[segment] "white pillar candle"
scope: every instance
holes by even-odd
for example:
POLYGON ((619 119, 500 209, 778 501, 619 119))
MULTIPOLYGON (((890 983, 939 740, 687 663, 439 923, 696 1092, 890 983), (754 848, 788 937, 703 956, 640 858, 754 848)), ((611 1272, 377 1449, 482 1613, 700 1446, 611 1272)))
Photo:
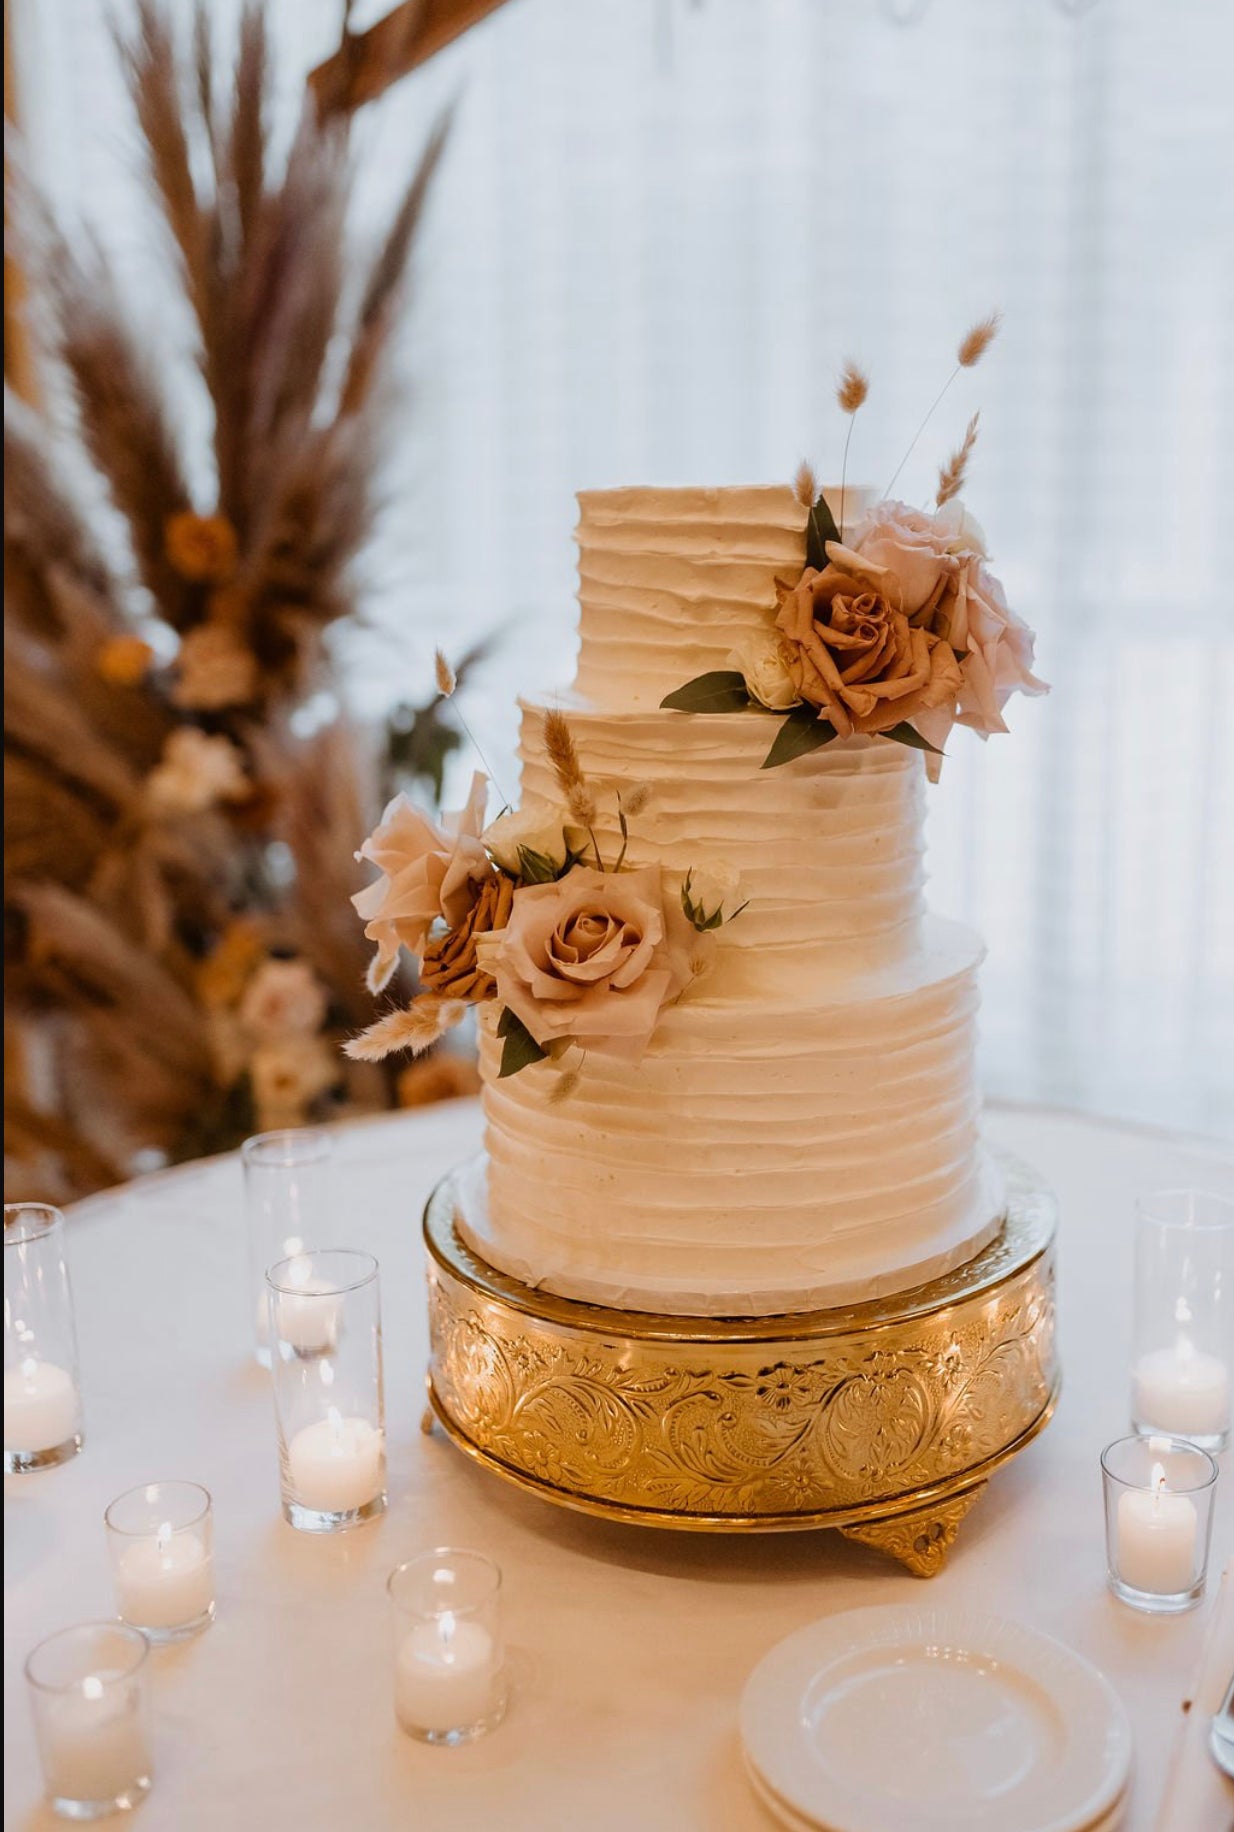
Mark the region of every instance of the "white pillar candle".
POLYGON ((59 1365, 28 1357, 4 1374, 3 1426, 5 1450, 31 1453, 54 1449, 70 1441, 77 1433, 80 1407, 78 1391, 71 1375, 59 1365))
POLYGON ((1196 1509, 1189 1497, 1167 1492, 1163 1466, 1154 1464, 1150 1490, 1126 1490, 1119 1495, 1117 1513, 1117 1575, 1129 1588, 1160 1596, 1177 1596, 1189 1590, 1195 1581, 1198 1523, 1196 1509))
POLYGON ((298 1431, 287 1446, 288 1483, 294 1497, 303 1507, 323 1513, 340 1513, 360 1509, 378 1497, 384 1486, 384 1434, 361 1417, 345 1417, 331 1407, 326 1418, 298 1431))
POLYGON ((138 1538, 121 1552, 116 1564, 117 1595, 122 1618, 135 1627, 158 1630, 176 1629, 198 1621, 211 1609, 214 1599, 212 1556, 192 1530, 175 1533, 168 1523, 151 1536, 138 1538))
POLYGON ((478 1623, 458 1619, 448 1610, 432 1620, 415 1624, 399 1645, 396 1657, 395 1706, 399 1722, 408 1730, 445 1732, 471 1727, 492 1714, 498 1677, 494 1638, 478 1623))
POLYGON ((1162 1433, 1190 1437, 1216 1437, 1228 1430, 1230 1421, 1231 1378, 1229 1366, 1219 1358, 1197 1350, 1185 1336, 1175 1347, 1154 1351, 1141 1357, 1134 1369, 1133 1411, 1136 1424, 1162 1433))
POLYGON ((84 1678, 79 1687, 46 1701, 38 1717, 38 1732, 46 1790, 50 1796, 73 1801, 105 1803, 130 1793, 149 1773, 149 1757, 137 1696, 129 1687, 109 1688, 104 1683, 111 1675, 84 1678))

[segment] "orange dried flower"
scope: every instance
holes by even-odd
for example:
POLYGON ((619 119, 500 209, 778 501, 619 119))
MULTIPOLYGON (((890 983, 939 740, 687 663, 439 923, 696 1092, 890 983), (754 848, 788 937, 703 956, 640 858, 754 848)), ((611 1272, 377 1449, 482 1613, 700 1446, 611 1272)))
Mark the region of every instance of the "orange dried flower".
POLYGON ((99 677, 111 686, 137 686, 144 680, 155 658, 154 651, 150 645, 134 634, 121 634, 113 637, 103 644, 96 657, 95 666, 99 677))
POLYGON ((170 516, 165 523, 164 536, 165 551, 170 564, 181 577, 193 583, 223 584, 235 572, 238 550, 236 533, 228 518, 222 515, 202 516, 192 511, 183 511, 170 516))

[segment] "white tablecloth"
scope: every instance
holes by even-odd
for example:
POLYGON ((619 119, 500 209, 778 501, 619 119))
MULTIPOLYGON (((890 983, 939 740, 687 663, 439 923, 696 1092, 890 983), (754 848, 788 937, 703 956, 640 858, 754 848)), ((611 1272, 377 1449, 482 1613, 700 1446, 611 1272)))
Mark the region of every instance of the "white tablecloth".
MULTIPOLYGON (((56 1823, 42 1805, 20 1663, 35 1641, 64 1624, 113 1612, 101 1515, 112 1496, 139 1482, 180 1475, 204 1482, 215 1495, 219 1616, 204 1637, 150 1657, 156 1781, 140 1820, 145 1832, 422 1832, 495 1827, 517 1832, 765 1832, 770 1823, 744 1780, 735 1725, 737 1701, 749 1670, 776 1641, 809 1619, 856 1606, 922 1598, 920 1580, 837 1535, 699 1536, 620 1527, 551 1508, 475 1468, 439 1434, 420 1435, 426 1343, 418 1220, 430 1186, 479 1142, 478 1111, 465 1102, 343 1129, 338 1242, 368 1246, 381 1259, 392 1504, 381 1522, 334 1538, 298 1534, 281 1522, 269 1379, 246 1358, 240 1175, 236 1159, 217 1160, 145 1180, 80 1206, 70 1228, 86 1405, 86 1450, 68 1467, 6 1481, 5 1825, 33 1832, 56 1823), (465 1750, 431 1750, 400 1735, 393 1724, 384 1577, 397 1561, 441 1543, 483 1548, 503 1566, 515 1689, 510 1716, 496 1734, 465 1750)), ((1215 1147, 1046 1113, 995 1110, 988 1133, 1034 1163, 1060 1195, 1062 1406, 1046 1434, 992 1482, 929 1596, 989 1608, 1049 1631, 1102 1667, 1125 1701, 1137 1736, 1137 1768, 1129 1827, 1152 1827, 1179 1713, 1200 1649, 1208 1609, 1152 1620, 1119 1606, 1105 1591, 1099 1449, 1127 1428, 1132 1200, 1138 1190, 1187 1183, 1234 1189, 1234 1162, 1215 1147)), ((1234 1549, 1234 1502, 1226 1472, 1215 1523, 1214 1574, 1234 1549)))

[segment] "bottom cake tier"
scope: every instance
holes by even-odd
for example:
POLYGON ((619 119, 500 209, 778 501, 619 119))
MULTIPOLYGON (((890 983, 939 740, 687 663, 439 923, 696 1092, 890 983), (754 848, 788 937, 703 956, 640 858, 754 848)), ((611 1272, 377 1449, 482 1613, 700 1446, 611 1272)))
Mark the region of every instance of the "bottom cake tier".
POLYGON ((467 1247, 459 1227, 484 1168, 478 1161, 451 1175, 434 1194, 426 1216, 431 1350, 430 1413, 478 1463, 551 1502, 639 1524, 700 1530, 762 1530, 830 1526, 889 1552, 923 1577, 937 1571, 964 1515, 992 1472, 1027 1444, 1051 1417, 1059 1385, 1054 1326, 1054 1200, 1029 1167, 1004 1159, 1007 1216, 994 1241, 966 1265, 931 1283, 874 1303, 789 1316, 726 1320, 626 1312, 553 1297, 499 1273, 467 1247))
POLYGON ((547 1062, 501 1081, 494 1012, 481 1016, 481 1051, 489 1165, 484 1186, 470 1192, 459 1231, 488 1263, 532 1287, 617 1308, 711 1316, 780 1314, 872 1299, 940 1277, 978 1253, 997 1233, 1005 1208, 999 1175, 980 1145, 974 1067, 979 939, 960 925, 930 917, 923 926, 921 947, 907 960, 837 981, 809 998, 729 976, 722 997, 703 987, 666 1013, 646 1055, 637 1066, 590 1054, 568 1099, 553 1098, 560 1074, 547 1062))

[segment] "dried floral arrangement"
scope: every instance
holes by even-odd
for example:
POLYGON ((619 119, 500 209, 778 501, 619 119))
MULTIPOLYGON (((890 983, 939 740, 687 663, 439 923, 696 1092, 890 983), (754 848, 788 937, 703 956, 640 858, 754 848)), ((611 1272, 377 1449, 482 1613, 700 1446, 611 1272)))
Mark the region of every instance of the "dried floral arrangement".
MULTIPOLYGON (((1032 673, 1034 635, 1008 605, 1001 586, 989 570, 983 532, 959 501, 979 431, 974 414, 959 445, 940 469, 932 511, 921 511, 889 497, 904 465, 956 375, 977 365, 998 333, 996 314, 972 326, 957 348, 955 366, 915 435, 882 500, 862 514, 846 540, 843 480, 837 521, 808 464, 803 464, 793 487, 807 513, 807 562, 800 579, 778 581, 779 604, 765 641, 748 643, 730 657, 731 668, 704 673, 663 699, 663 708, 698 714, 730 713, 753 707, 782 717, 762 767, 776 768, 838 739, 864 733, 926 751, 928 774, 936 780, 946 739, 957 722, 983 736, 1007 730, 1001 711, 1013 691, 1036 695, 1048 690, 1032 673)), ((844 366, 836 391, 839 408, 848 418, 842 475, 845 479, 854 418, 868 397, 868 378, 851 362, 844 366)))
MULTIPOLYGON (((477 771, 465 807, 436 824, 403 795, 395 798, 357 856, 377 866, 380 876, 352 899, 376 948, 368 979, 375 994, 387 986, 404 949, 417 960, 421 991, 411 1003, 384 1016, 345 1046, 352 1060, 379 1061, 397 1050, 426 1051, 475 1004, 496 1002, 502 1051, 498 1078, 577 1052, 562 1071, 553 1096, 560 1100, 575 1085, 588 1051, 639 1061, 663 1011, 707 971, 715 931, 741 913, 735 880, 690 872, 674 896, 660 867, 627 865, 630 824, 644 809, 651 791, 641 786, 616 799, 617 852, 606 859, 596 836, 599 799, 582 768, 567 716, 552 708, 544 714, 544 747, 560 792, 560 804, 503 812, 487 826, 488 778, 477 771)), ((444 696, 454 692, 454 671, 438 656, 438 681, 444 696)))
POLYGON ((11 203, 48 400, 66 403, 61 426, 5 394, 6 1178, 22 1194, 73 1195, 126 1175, 143 1150, 176 1159, 232 1144, 255 1126, 290 1124, 344 1106, 386 1104, 393 1088, 381 1071, 345 1065, 337 1039, 363 1019, 363 951, 343 904, 358 882, 352 848, 370 807, 369 764, 340 716, 307 731, 297 711, 331 682, 325 633, 355 610, 353 567, 375 520, 375 469, 392 399, 384 366, 445 127, 435 130, 376 252, 362 265, 346 251, 351 173, 346 113, 321 116, 309 100, 286 158, 276 160, 270 133, 272 61, 260 5, 244 11, 232 68, 218 67, 205 0, 196 9, 191 50, 182 50, 154 0, 140 0, 134 34, 120 49, 152 191, 170 238, 168 282, 187 298, 210 413, 209 452, 185 450, 184 379, 159 373, 102 251, 69 241, 19 170, 10 172, 11 203), (122 553, 79 502, 70 479, 88 469, 122 533, 122 553), (203 497, 188 478, 211 478, 203 497))

